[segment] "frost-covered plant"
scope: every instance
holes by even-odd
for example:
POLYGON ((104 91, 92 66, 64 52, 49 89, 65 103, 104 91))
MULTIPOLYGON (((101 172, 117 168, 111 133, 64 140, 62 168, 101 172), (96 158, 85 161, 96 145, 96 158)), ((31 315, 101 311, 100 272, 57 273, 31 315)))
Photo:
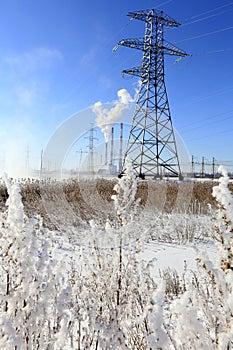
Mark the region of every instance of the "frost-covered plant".
MULTIPOLYGON (((0 322, 1 326, 0 335, 0 349, 47 349, 61 327, 61 323, 65 312, 65 308, 59 309, 58 307, 60 295, 62 294, 63 289, 61 273, 58 274, 59 265, 52 258, 53 254, 52 249, 47 241, 41 239, 42 233, 41 221, 34 219, 28 219, 24 214, 19 185, 18 183, 12 183, 5 175, 5 180, 9 196, 7 203, 8 208, 6 217, 2 216, 0 243, 0 248, 1 252, 0 259, 0 322)), ((61 303, 65 304, 66 300, 63 297, 61 303)))
MULTIPOLYGON (((137 201, 135 197, 137 189, 137 179, 133 173, 131 162, 127 159, 126 174, 120 179, 114 189, 116 193, 113 197, 117 218, 117 222, 107 222, 105 228, 100 229, 92 220, 91 225, 91 234, 88 240, 88 244, 80 249, 78 258, 80 269, 72 268, 72 276, 70 280, 72 285, 72 308, 76 315, 73 322, 72 329, 78 330, 72 336, 74 348, 79 349, 139 349, 165 349, 168 342, 167 335, 163 328, 163 321, 162 306, 164 298, 164 284, 156 284, 150 276, 149 270, 145 264, 140 262, 137 256, 141 242, 128 239, 133 226, 135 231, 137 201), (109 237, 111 237, 111 246, 109 246, 109 237), (108 244, 104 245, 106 239, 108 244)), ((73 267, 76 262, 72 261, 73 267)))
POLYGON ((145 228, 146 235, 145 239, 154 241, 167 242, 177 243, 179 244, 196 241, 212 240, 214 225, 212 219, 210 215, 196 215, 188 213, 178 213, 176 212, 166 213, 154 210, 151 212, 148 211, 143 213, 142 223, 145 228))
POLYGON ((219 181, 219 185, 213 188, 213 195, 219 203, 219 207, 216 219, 217 236, 216 243, 218 254, 216 261, 211 261, 207 254, 199 254, 197 261, 198 265, 198 274, 194 274, 193 280, 190 284, 187 291, 178 299, 172 304, 172 314, 171 318, 175 325, 173 333, 177 349, 194 349, 229 350, 233 348, 233 225, 233 199, 228 187, 229 180, 226 169, 222 167, 220 169, 223 175, 219 181))
POLYGON ((79 349, 102 350, 114 349, 118 350, 127 349, 143 350, 152 349, 168 349, 169 340, 163 325, 163 308, 165 285, 152 279, 147 265, 139 260, 137 255, 142 245, 141 233, 142 229, 138 221, 137 208, 139 200, 136 201, 137 181, 128 158, 125 176, 117 182, 113 199, 116 213, 115 221, 108 221, 103 228, 91 221, 89 231, 72 231, 78 235, 85 234, 85 245, 76 247, 75 253, 70 250, 70 265, 67 260, 59 264, 58 255, 65 259, 64 250, 58 249, 56 243, 58 236, 48 233, 43 227, 40 219, 30 219, 24 214, 19 185, 5 178, 9 195, 7 213, 2 215, 2 227, 0 239, 0 326, 0 349, 24 349, 51 349, 58 350, 79 349))
POLYGON ((117 184, 114 186, 114 190, 116 193, 116 195, 113 195, 112 198, 114 200, 115 210, 118 217, 119 222, 122 227, 126 225, 134 220, 138 210, 138 205, 140 201, 139 197, 136 201, 137 183, 136 174, 134 173, 132 164, 129 156, 127 156, 125 162, 126 169, 124 175, 119 179, 117 184))
MULTIPOLYGON (((120 225, 120 233, 124 238, 129 235, 130 225, 134 226, 134 232, 138 229, 139 233, 136 237, 135 245, 128 249, 122 250, 122 245, 119 246, 119 262, 120 272, 119 270, 120 282, 125 273, 120 266, 125 262, 126 266, 130 266, 129 261, 137 268, 132 269, 127 275, 128 281, 134 280, 132 276, 136 274, 137 281, 136 288, 133 288, 136 302, 138 297, 139 307, 137 312, 139 315, 139 309, 141 312, 141 316, 140 316, 142 328, 140 329, 138 321, 136 321, 137 327, 133 327, 137 330, 135 339, 137 339, 141 332, 145 346, 142 342, 138 347, 138 345, 133 342, 133 346, 137 345, 137 348, 162 348, 168 341, 166 334, 163 328, 162 304, 164 299, 164 285, 161 281, 159 286, 156 285, 151 278, 147 267, 143 263, 139 264, 137 259, 136 252, 139 252, 142 247, 144 237, 140 226, 135 224, 137 223, 136 217, 138 217, 140 198, 136 199, 137 185, 137 181, 129 155, 126 158, 126 168, 124 176, 118 181, 114 188, 116 195, 112 196, 120 225), (144 300, 144 306, 142 301, 142 300, 144 300)), ((131 317, 131 324, 133 325, 132 319, 135 317, 131 317)), ((119 282, 119 287, 122 285, 119 282)))
POLYGON ((184 269, 184 273, 180 276, 176 269, 173 269, 169 267, 159 271, 160 277, 165 281, 166 289, 165 288, 166 298, 167 298, 171 300, 178 297, 178 296, 186 291, 186 276, 187 268, 186 263, 185 261, 184 269))

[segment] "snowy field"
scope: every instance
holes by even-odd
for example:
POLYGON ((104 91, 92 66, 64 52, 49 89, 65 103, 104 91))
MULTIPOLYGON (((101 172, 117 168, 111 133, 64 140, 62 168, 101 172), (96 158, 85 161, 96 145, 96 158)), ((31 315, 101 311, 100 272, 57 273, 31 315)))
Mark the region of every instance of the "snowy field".
POLYGON ((215 262, 217 253, 216 251, 216 247, 213 242, 198 244, 193 243, 185 244, 178 244, 154 242, 144 244, 144 249, 140 255, 140 258, 147 262, 154 261, 154 263, 151 269, 151 275, 155 278, 159 278, 159 271, 162 271, 168 268, 175 269, 179 274, 183 274, 185 267, 189 270, 196 271, 197 269, 197 263, 196 261, 198 252, 207 252, 211 260, 215 262))
POLYGON ((211 349, 228 350, 233 348, 233 198, 228 186, 229 180, 226 170, 222 168, 223 175, 213 189, 213 194, 220 206, 205 214, 197 214, 173 211, 169 213, 148 208, 142 212, 140 208, 140 198, 136 199, 137 183, 130 162, 128 162, 126 175, 116 181, 112 198, 112 207, 113 213, 109 219, 99 221, 94 218, 77 226, 68 226, 64 224, 59 230, 44 226, 43 219, 37 214, 27 217, 20 192, 20 185, 5 177, 5 182, 8 194, 7 209, 1 212, 1 233, 0 240, 1 258, 0 349, 91 349, 149 349, 162 350, 211 349))

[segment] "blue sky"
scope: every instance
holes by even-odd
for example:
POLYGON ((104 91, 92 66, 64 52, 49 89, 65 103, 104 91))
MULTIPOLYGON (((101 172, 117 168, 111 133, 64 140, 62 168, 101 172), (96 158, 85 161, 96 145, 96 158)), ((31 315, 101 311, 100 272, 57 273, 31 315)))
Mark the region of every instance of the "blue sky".
MULTIPOLYGON (((144 33, 144 22, 133 20, 126 16, 129 11, 154 8, 162 10, 182 24, 179 28, 167 30, 165 34, 166 39, 192 55, 176 63, 174 57, 165 57, 165 77, 172 118, 174 126, 182 137, 190 154, 201 160, 202 155, 211 160, 213 156, 219 161, 233 159, 233 67, 233 1, 218 0, 190 0, 132 1, 126 0, 112 1, 42 0, 38 1, 20 0, 0 1, 0 117, 1 123, 0 170, 22 169, 26 165, 27 153, 31 168, 39 166, 40 154, 59 125, 72 115, 88 108, 98 101, 105 103, 117 100, 117 92, 121 89, 125 89, 134 97, 138 79, 122 78, 121 71, 141 64, 141 52, 123 47, 113 53, 112 48, 123 38, 143 37, 144 33)), ((80 116, 80 123, 84 122, 80 116)))

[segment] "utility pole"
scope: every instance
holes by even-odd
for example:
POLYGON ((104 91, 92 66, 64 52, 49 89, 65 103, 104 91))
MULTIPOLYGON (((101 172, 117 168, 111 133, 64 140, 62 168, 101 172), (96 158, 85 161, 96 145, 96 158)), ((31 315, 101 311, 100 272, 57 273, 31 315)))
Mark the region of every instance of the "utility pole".
POLYGON ((192 159, 191 168, 191 172, 193 176, 194 174, 194 155, 192 155, 192 159))
POLYGON ((201 177, 204 178, 205 176, 205 159, 203 155, 202 159, 202 163, 201 166, 202 164, 201 177))
POLYGON ((92 123, 92 126, 89 131, 89 138, 88 136, 89 142, 88 148, 89 150, 89 173, 93 175, 94 173, 94 140, 98 139, 94 137, 94 128, 92 123))
POLYGON ((134 169, 140 178, 144 178, 147 176, 161 177, 162 172, 182 178, 174 132, 165 84, 164 73, 164 54, 182 57, 187 56, 187 53, 164 40, 164 27, 178 27, 180 24, 163 12, 152 9, 128 13, 129 17, 145 22, 145 33, 144 38, 130 39, 124 39, 120 41, 116 47, 121 46, 125 46, 143 51, 142 64, 141 66, 125 70, 122 73, 136 76, 140 78, 140 88, 136 104, 129 137, 122 168, 121 175, 123 175, 125 170, 125 160, 128 155, 130 156, 134 169))
POLYGON ((213 156, 212 161, 212 177, 214 180, 215 174, 215 159, 213 156))
POLYGON ((77 172, 81 172, 80 171, 82 160, 82 158, 84 153, 89 153, 87 151, 83 151, 83 150, 81 147, 79 151, 77 151, 75 152, 80 154, 79 161, 79 165, 77 167, 77 172))

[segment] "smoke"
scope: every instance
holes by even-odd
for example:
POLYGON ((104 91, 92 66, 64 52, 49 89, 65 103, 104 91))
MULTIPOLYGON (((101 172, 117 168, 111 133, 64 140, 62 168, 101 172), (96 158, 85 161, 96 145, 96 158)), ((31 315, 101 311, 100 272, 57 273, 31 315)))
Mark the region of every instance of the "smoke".
POLYGON ((117 92, 118 100, 114 102, 114 104, 112 108, 108 109, 109 108, 104 108, 102 102, 97 102, 93 105, 92 110, 96 115, 96 125, 101 129, 103 133, 105 138, 105 142, 108 142, 111 132, 112 124, 116 123, 122 116, 123 112, 130 107, 130 102, 133 102, 134 100, 126 89, 122 89, 117 92))

